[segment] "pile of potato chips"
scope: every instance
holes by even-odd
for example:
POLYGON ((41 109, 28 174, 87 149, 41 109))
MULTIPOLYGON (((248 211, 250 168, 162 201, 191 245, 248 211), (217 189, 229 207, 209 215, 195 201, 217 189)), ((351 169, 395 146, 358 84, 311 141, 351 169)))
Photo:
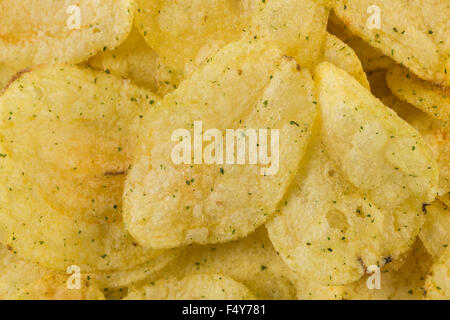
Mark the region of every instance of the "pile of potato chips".
POLYGON ((450 67, 450 3, 446 0, 132 0, 0 0, 0 276, 0 299, 450 299, 450 67), (205 129, 221 130, 255 128, 279 130, 279 163, 275 174, 264 174, 265 164, 193 163, 176 164, 172 161, 173 131, 192 130, 199 120, 205 129))

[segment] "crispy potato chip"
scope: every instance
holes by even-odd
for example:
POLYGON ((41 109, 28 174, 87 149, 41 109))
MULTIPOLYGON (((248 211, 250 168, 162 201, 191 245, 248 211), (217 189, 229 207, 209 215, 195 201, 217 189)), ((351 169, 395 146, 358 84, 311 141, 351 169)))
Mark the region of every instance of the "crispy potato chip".
POLYGON ((75 3, 69 0, 2 0, 0 4, 0 61, 18 70, 35 65, 50 63, 79 63, 88 59, 101 50, 113 49, 126 39, 132 25, 133 17, 132 0, 106 0, 100 1, 80 0, 75 3))
POLYGON ((242 284, 228 277, 219 275, 212 275, 201 274, 197 275, 192 275, 179 280, 172 278, 159 280, 141 288, 131 288, 124 300, 255 300, 253 294, 242 284))
POLYGON ((80 277, 80 289, 69 289, 67 283, 70 275, 49 270, 41 267, 35 264, 29 263, 19 259, 14 251, 9 250, 4 246, 0 244, 0 267, 2 271, 0 274, 0 299, 5 300, 20 299, 35 300, 33 299, 64 300, 91 300, 104 299, 104 295, 99 288, 84 280, 80 277))
POLYGON ((269 0, 264 2, 263 8, 254 15, 250 29, 253 36, 275 42, 283 52, 283 53, 296 59, 299 65, 303 67, 311 68, 321 59, 323 44, 327 36, 326 27, 329 14, 329 9, 327 5, 328 0, 269 0))
POLYGON ((87 279, 92 283, 101 288, 109 291, 116 290, 120 290, 120 288, 126 287, 134 283, 144 281, 149 278, 153 279, 164 267, 181 254, 179 249, 172 249, 149 261, 131 269, 99 273, 91 273, 87 275, 87 279))
POLYGON ((9 67, 2 63, 0 63, 0 94, 8 84, 15 74, 17 70, 14 69, 9 67))
POLYGON ((345 42, 346 42, 350 39, 358 37, 354 35, 336 15, 333 10, 331 10, 329 15, 327 27, 328 32, 336 36, 341 40, 345 42))
POLYGON ((136 26, 147 42, 160 56, 163 67, 158 70, 158 78, 162 80, 160 85, 166 85, 162 92, 171 91, 178 86, 179 81, 190 76, 204 61, 208 61, 220 48, 243 37, 254 39, 260 38, 277 43, 284 54, 294 57, 302 67, 311 67, 321 55, 321 50, 326 33, 326 25, 329 9, 323 5, 324 1, 308 0, 270 0, 265 1, 255 0, 220 0, 211 2, 199 0, 189 1, 137 0, 136 19, 136 26))
MULTIPOLYGON (((141 245, 157 248, 169 248, 194 243, 204 244, 225 242, 238 239, 254 231, 272 215, 293 178, 305 151, 313 122, 316 117, 316 107, 313 101, 313 83, 310 73, 305 69, 298 72, 296 63, 268 44, 257 41, 250 43, 244 40, 230 45, 221 50, 204 68, 193 74, 192 78, 183 82, 177 91, 165 96, 161 103, 147 113, 140 131, 140 139, 136 160, 127 178, 124 196, 124 218, 127 228, 141 245), (255 136, 260 129, 278 130, 279 140, 274 132, 271 133, 271 159, 264 166, 261 156, 259 161, 250 160, 250 154, 256 155, 257 142, 246 143, 246 136, 255 136), (197 123, 200 132, 213 130, 214 142, 199 147, 195 153, 203 151, 204 159, 201 154, 191 158, 191 131, 197 123), (250 151, 235 157, 235 135, 236 131, 250 151), (180 146, 187 147, 189 151, 183 150, 182 160, 177 160, 180 146), (225 142, 230 148, 226 157, 225 142), (185 139, 181 142, 180 129, 185 139), (228 140, 223 136, 228 129, 228 140)), ((194 145, 203 138, 194 134, 194 145)), ((259 139, 261 145, 265 145, 265 137, 259 139)), ((265 151, 260 147, 260 155, 265 151)))
POLYGON ((448 41, 450 8, 446 0, 427 1, 417 0, 399 0, 395 1, 373 0, 334 0, 332 5, 336 14, 352 32, 359 36, 373 47, 381 51, 387 56, 399 63, 404 65, 422 79, 428 80, 440 85, 450 86, 450 59, 450 42, 448 41), (378 18, 380 23, 376 26, 378 18))
POLYGON ((267 235, 265 228, 261 227, 254 233, 243 239, 223 244, 203 246, 193 245, 186 250, 175 260, 166 266, 160 274, 159 278, 175 277, 180 278, 192 274, 221 274, 226 275, 246 285, 255 295, 257 299, 270 300, 289 300, 295 298, 303 300, 320 299, 340 299, 342 295, 338 296, 336 287, 323 286, 304 278, 290 270, 274 249, 267 235))
POLYGON ((450 244, 450 211, 445 204, 438 200, 436 200, 430 205, 426 207, 427 214, 425 223, 422 227, 419 236, 430 254, 435 258, 439 257, 450 244))
POLYGON ((329 18, 328 31, 332 34, 336 36, 343 41, 353 49, 360 60, 364 69, 368 73, 378 70, 387 68, 392 67, 396 65, 394 61, 372 47, 350 31, 336 16, 332 10, 329 18))
POLYGON ((203 60, 212 55, 219 49, 228 43, 238 40, 242 35, 243 30, 249 23, 252 13, 261 5, 259 1, 254 0, 250 1, 221 0, 215 1, 204 1, 200 0, 186 1, 178 0, 174 1, 154 0, 136 0, 135 24, 139 31, 144 37, 148 44, 161 56, 162 62, 172 67, 171 74, 189 74, 195 66, 199 65, 203 60))
POLYGON ((338 67, 344 70, 349 74, 359 81, 363 86, 370 90, 370 85, 361 63, 354 51, 350 47, 335 36, 328 33, 325 41, 324 58, 327 61, 332 63, 338 67))
POLYGON ((426 293, 425 298, 429 300, 450 300, 450 248, 447 248, 433 265, 427 277, 425 285, 425 289, 426 293))
POLYGON ((157 98, 150 92, 131 85, 128 81, 119 79, 100 72, 95 72, 62 65, 36 67, 23 75, 8 88, 0 98, 0 212, 0 240, 14 249, 21 258, 37 262, 46 267, 62 270, 73 264, 79 265, 83 273, 129 269, 146 262, 162 252, 144 249, 136 243, 124 228, 121 216, 123 184, 134 153, 140 119, 152 101, 156 102, 157 98))
POLYGON ((447 204, 448 207, 450 204, 450 122, 438 120, 430 116, 409 104, 407 102, 401 101, 393 95, 384 98, 382 101, 392 108, 403 118, 414 127, 418 130, 433 152, 433 154, 439 165, 439 186, 438 193, 440 200, 447 204))
POLYGON ((420 79, 413 75, 406 69, 399 67, 389 70, 386 77, 387 83, 393 94, 397 96, 400 99, 409 103, 430 115, 440 120, 450 120, 450 87, 440 87, 420 79))
POLYGON ((89 66, 95 69, 102 70, 131 80, 136 84, 150 89, 156 93, 158 86, 157 81, 158 55, 147 44, 135 28, 133 28, 126 41, 122 43, 119 47, 114 50, 107 50, 100 53, 93 57, 89 61, 89 66))
POLYGON ((393 67, 397 64, 393 60, 381 53, 375 49, 358 37, 354 37, 345 41, 355 52, 361 61, 364 69, 367 72, 393 67))
POLYGON ((417 240, 412 249, 406 261, 400 269, 395 271, 382 270, 380 276, 380 289, 369 289, 367 282, 370 281, 369 276, 366 276, 358 282, 343 286, 343 298, 348 300, 422 300, 425 292, 424 288, 426 276, 432 264, 432 258, 424 247, 420 240, 417 240))
POLYGON ((266 300, 295 299, 295 288, 293 280, 297 278, 277 254, 268 238, 267 233, 264 227, 260 227, 256 232, 245 238, 235 241, 222 244, 205 246, 195 245, 189 247, 176 259, 167 265, 161 272, 160 278, 174 277, 179 278, 193 274, 222 274, 230 277, 244 284, 255 294, 256 298, 266 300))
POLYGON ((286 205, 281 208, 281 213, 267 224, 270 239, 288 265, 302 275, 323 284, 338 285, 349 283, 360 279, 370 265, 383 265, 401 258, 413 244, 423 222, 422 204, 434 199, 438 176, 437 166, 424 142, 416 131, 376 99, 353 78, 326 61, 317 67, 315 75, 322 118, 322 125, 307 154, 306 163, 297 175, 292 189, 286 197, 286 205))
POLYGON ((365 71, 369 74, 370 72, 395 66, 395 62, 391 59, 372 47, 350 31, 336 16, 332 10, 329 18, 328 31, 343 41, 354 50, 361 62, 365 71))

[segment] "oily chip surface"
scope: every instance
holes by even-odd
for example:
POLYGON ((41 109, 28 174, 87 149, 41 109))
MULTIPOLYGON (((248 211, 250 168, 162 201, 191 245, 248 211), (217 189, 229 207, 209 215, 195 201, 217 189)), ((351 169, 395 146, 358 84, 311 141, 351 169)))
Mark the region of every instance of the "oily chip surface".
MULTIPOLYGON (((127 228, 141 245, 156 248, 169 248, 194 243, 204 244, 225 242, 246 236, 260 226, 272 215, 299 166, 309 139, 311 128, 316 116, 316 106, 313 99, 314 86, 310 73, 305 69, 299 71, 295 61, 283 56, 281 52, 263 42, 253 42, 241 41, 227 46, 212 59, 205 67, 194 74, 191 79, 184 81, 178 90, 166 96, 156 108, 147 112, 141 128, 137 156, 127 178, 124 196, 124 218, 127 228), (261 129, 278 129, 279 141, 278 152, 276 146, 276 138, 258 139, 260 145, 271 145, 273 157, 267 165, 251 160, 247 149, 241 165, 231 164, 240 161, 231 148, 227 158, 225 144, 229 145, 237 139, 226 139, 226 129, 261 129), (201 121, 203 133, 212 128, 214 139, 204 142, 197 152, 203 151, 203 161, 195 160, 193 143, 195 124, 201 121), (180 155, 180 143, 191 151, 182 152, 185 161, 179 164, 173 160, 180 155), (179 138, 172 141, 173 134, 181 129, 185 138, 182 142, 179 138)), ((253 132, 237 134, 239 141, 248 143, 253 132)))
POLYGON ((450 51, 450 42, 448 41, 450 8, 447 0, 401 0, 397 1, 371 0, 337 0, 332 2, 334 11, 338 17, 351 31, 398 63, 404 65, 420 78, 430 81, 442 86, 450 86, 450 61, 449 57, 450 51), (380 18, 380 25, 369 28, 368 24, 377 20, 378 13, 380 18))
POLYGON ((270 238, 276 249, 292 269, 309 278, 321 283, 331 285, 341 285, 359 280, 370 265, 382 265, 401 258, 413 244, 423 222, 422 204, 434 198, 438 181, 438 170, 430 151, 416 131, 374 97, 355 80, 343 71, 328 63, 322 63, 316 70, 315 74, 321 118, 321 123, 307 153, 307 159, 297 175, 279 215, 267 224, 270 238))
POLYGON ((106 0, 100 1, 80 0, 75 3, 69 0, 3 0, 0 4, 0 61, 18 70, 39 64, 52 63, 80 63, 95 55, 99 50, 113 49, 126 39, 133 22, 133 13, 132 0, 106 0))
POLYGON ((0 186, 0 241, 13 248, 21 258, 36 262, 46 267, 62 270, 73 264, 79 265, 83 272, 120 270, 139 265, 160 254, 158 251, 146 250, 139 246, 124 228, 121 215, 123 184, 134 153, 140 119, 155 97, 152 93, 134 86, 127 81, 106 74, 62 65, 37 67, 24 74, 10 86, 0 98, 0 174, 2 182, 0 186))
POLYGON ((174 278, 159 280, 141 288, 132 288, 124 300, 215 300, 254 300, 253 294, 242 284, 228 277, 219 275, 214 275, 200 274, 186 277, 179 280, 174 278))

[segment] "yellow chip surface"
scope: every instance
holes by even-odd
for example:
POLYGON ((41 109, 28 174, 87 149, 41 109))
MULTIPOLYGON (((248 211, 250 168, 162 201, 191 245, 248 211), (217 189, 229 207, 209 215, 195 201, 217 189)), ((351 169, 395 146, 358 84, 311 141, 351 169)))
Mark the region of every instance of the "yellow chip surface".
POLYGON ((2 63, 0 63, 0 93, 3 91, 15 74, 17 70, 14 69, 9 67, 2 63))
POLYGON ((141 288, 134 288, 130 289, 128 294, 124 300, 215 300, 253 300, 254 296, 244 285, 228 277, 219 275, 212 275, 200 274, 186 277, 179 280, 174 278, 159 280, 141 288))
POLYGON ((279 214, 268 225, 270 239, 288 265, 304 276, 323 284, 340 285, 355 281, 362 277, 370 265, 384 266, 387 262, 399 260, 413 244, 423 222, 422 204, 434 199, 438 180, 438 169, 429 149, 415 130, 375 98, 353 78, 333 65, 325 62, 316 69, 315 75, 322 123, 307 155, 306 163, 301 168, 279 214))
POLYGON ((5 300, 101 300, 105 298, 99 288, 86 281, 80 276, 79 288, 75 289, 70 289, 67 283, 69 279, 70 275, 49 270, 34 264, 26 262, 18 258, 15 252, 8 249, 2 245, 0 247, 0 266, 2 271, 0 275, 0 299, 5 300))
POLYGON ((103 51, 90 59, 89 64, 92 68, 105 71, 131 80, 136 84, 150 89, 155 92, 158 90, 158 79, 157 75, 158 65, 158 56, 154 50, 150 47, 147 44, 137 30, 133 28, 128 37, 120 46, 113 50, 109 50, 103 51))
POLYGON ((398 114, 419 131, 425 141, 431 149, 436 160, 439 166, 439 184, 438 195, 441 200, 448 205, 450 205, 450 122, 436 119, 407 103, 408 102, 401 101, 393 95, 384 98, 383 100, 386 104, 394 109, 398 114))
POLYGON ((355 300, 422 300, 425 293, 425 282, 426 276, 429 271, 432 264, 432 258, 424 247, 419 239, 414 245, 406 260, 400 269, 395 271, 387 270, 382 270, 380 274, 380 288, 378 289, 375 287, 369 288, 367 284, 376 285, 376 282, 371 280, 370 275, 364 276, 360 281, 342 287, 343 293, 342 295, 344 299, 355 300))
POLYGON ((367 78, 366 74, 364 72, 361 62, 356 54, 351 47, 350 47, 334 35, 328 33, 325 41, 324 58, 327 61, 332 63, 338 67, 344 70, 353 77, 357 80, 366 88, 370 90, 370 85, 367 78))
POLYGON ((353 33, 359 36, 373 47, 381 51, 387 56, 405 66, 422 79, 428 80, 440 85, 450 86, 450 61, 449 57, 450 51, 450 42, 448 41, 450 8, 446 0, 429 0, 425 1, 419 0, 401 0, 395 1, 373 0, 337 0, 332 2, 335 13, 353 33))
POLYGON ((165 68, 158 70, 159 76, 168 85, 164 92, 171 91, 169 87, 176 87, 181 79, 189 77, 204 61, 208 61, 219 49, 228 44, 242 38, 255 39, 263 39, 276 43, 285 55, 295 58, 302 67, 311 67, 321 55, 322 46, 326 33, 326 24, 329 10, 322 0, 269 0, 265 1, 255 0, 238 1, 232 0, 205 1, 199 0, 190 1, 136 0, 136 26, 147 42, 158 53, 165 68))
POLYGON ((0 240, 14 249, 20 257, 39 263, 43 266, 62 270, 73 264, 80 266, 82 272, 122 270, 138 266, 161 253, 157 251, 142 249, 124 228, 121 216, 123 184, 134 153, 141 116, 157 98, 150 92, 131 85, 128 81, 113 77, 101 72, 95 72, 62 65, 37 67, 24 74, 10 86, 0 98, 0 174, 2 182, 0 186, 0 240))
POLYGON ((205 67, 194 74, 191 79, 184 81, 178 90, 166 96, 157 107, 146 114, 141 130, 136 160, 128 175, 124 196, 124 218, 127 228, 141 245, 157 248, 169 248, 194 243, 204 244, 225 242, 243 237, 252 232, 266 221, 274 212, 286 189, 294 177, 304 153, 316 115, 316 106, 313 102, 313 82, 310 74, 306 69, 299 71, 296 63, 265 43, 241 41, 227 46, 213 58, 205 67), (246 138, 261 129, 279 130, 259 139, 261 145, 272 145, 273 157, 268 162, 254 159, 256 152, 247 150, 241 157, 235 154, 235 135, 225 136, 227 131, 237 129, 239 143, 246 142, 246 146, 257 146, 246 138), (198 133, 207 131, 212 134, 213 139, 196 146, 203 138, 198 133), (185 138, 181 141, 179 136, 180 130, 185 138), (183 145, 183 153, 178 149, 183 145), (181 152, 182 159, 177 160, 181 152))
POLYGON ((389 70, 386 77, 387 83, 393 94, 394 94, 400 99, 409 103, 437 119, 446 121, 450 120, 450 87, 441 87, 437 86, 432 83, 422 80, 418 78, 406 69, 399 67, 389 70))
POLYGON ((75 3, 69 0, 3 0, 0 4, 0 61, 14 68, 19 69, 46 63, 79 63, 93 56, 102 49, 113 49, 126 39, 132 25, 133 15, 132 0, 106 0, 102 1, 80 0, 75 3))
POLYGON ((449 275, 450 271, 450 248, 447 248, 433 265, 426 279, 425 287, 426 293, 425 298, 429 300, 450 300, 450 279, 449 275))
POLYGON ((419 235, 423 243, 432 256, 435 258, 439 257, 446 249, 450 244, 450 211, 446 205, 437 199, 430 205, 426 207, 427 214, 426 215, 426 222, 422 227, 419 235))
POLYGON ((294 299, 296 290, 295 285, 296 276, 292 272, 277 254, 268 238, 267 233, 264 227, 260 227, 256 232, 243 239, 222 244, 202 246, 198 245, 194 245, 189 247, 176 259, 164 268, 160 277, 175 277, 179 278, 193 274, 220 274, 228 276, 244 284, 255 294, 256 298, 267 300, 280 299, 284 300, 289 299, 294 299))

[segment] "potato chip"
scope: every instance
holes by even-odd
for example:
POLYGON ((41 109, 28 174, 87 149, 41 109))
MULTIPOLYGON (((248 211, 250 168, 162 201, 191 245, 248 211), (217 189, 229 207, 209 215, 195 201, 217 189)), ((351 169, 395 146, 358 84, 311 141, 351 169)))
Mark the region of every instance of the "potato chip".
POLYGON ((101 50, 113 49, 126 39, 132 25, 133 17, 132 0, 106 0, 102 1, 80 0, 75 3, 69 0, 3 0, 0 4, 0 61, 18 70, 35 65, 49 63, 79 63, 88 59, 101 50))
POLYGON ((315 73, 322 123, 307 155, 306 162, 297 175, 292 189, 286 197, 286 205, 281 208, 281 213, 268 223, 269 236, 276 249, 291 268, 309 279, 328 285, 341 285, 356 281, 364 275, 367 268, 372 265, 383 266, 389 262, 399 260, 413 244, 423 222, 422 204, 434 199, 438 176, 437 166, 429 150, 416 131, 376 99, 353 78, 330 63, 325 62, 318 66, 315 73))
POLYGON ((369 74, 370 72, 395 66, 395 62, 393 61, 382 53, 373 48, 372 47, 350 31, 336 16, 333 11, 330 15, 328 25, 328 31, 332 34, 336 36, 343 41, 353 49, 360 60, 365 71, 369 74))
MULTIPOLYGON (((225 242, 238 239, 254 231, 272 215, 293 178, 305 151, 313 122, 316 116, 316 107, 313 101, 313 81, 307 69, 299 71, 296 63, 265 42, 249 42, 245 40, 227 46, 189 80, 183 81, 178 90, 166 96, 156 108, 149 111, 145 117, 141 130, 136 160, 127 178, 124 196, 124 220, 127 228, 141 245, 156 248, 169 248, 194 243, 204 244, 225 242), (211 143, 191 149, 191 138, 180 141, 180 129, 183 137, 190 137, 192 128, 198 131, 194 135, 194 145, 199 143, 198 132, 213 132, 211 143), (271 159, 255 159, 257 146, 271 144, 271 159), (235 154, 235 132, 241 132, 239 140, 248 151, 240 149, 240 156, 235 154), (248 137, 257 135, 256 130, 262 136, 258 145, 254 142, 246 143, 248 137), (189 151, 178 152, 180 146, 187 147, 189 151), (190 150, 197 148, 196 154, 193 158, 190 150), (228 140, 223 136, 228 129, 228 140), (225 141, 228 146, 228 156, 225 148, 225 141), (269 133, 266 129, 279 131, 269 133)), ((264 149, 260 148, 259 155, 264 154, 264 149)))
POLYGON ((432 264, 432 259, 422 244, 419 239, 414 245, 406 261, 400 269, 395 271, 382 270, 380 276, 380 289, 374 288, 370 289, 367 282, 377 285, 375 281, 372 282, 369 275, 364 277, 358 282, 347 285, 343 287, 343 298, 351 300, 422 300, 424 295, 425 278, 432 264))
POLYGON ((223 46, 240 38, 245 27, 249 23, 252 14, 260 4, 260 1, 240 1, 228 0, 208 1, 196 0, 190 1, 136 0, 136 10, 135 25, 148 43, 160 56, 163 63, 171 67, 170 74, 179 74, 190 73, 192 69, 223 46))
POLYGON ((327 27, 328 32, 336 36, 341 40, 345 42, 349 41, 348 40, 356 37, 345 25, 336 15, 333 10, 331 10, 329 15, 327 27))
POLYGON ((166 84, 165 92, 170 91, 177 87, 180 80, 189 77, 203 62, 207 61, 222 47, 243 37, 251 39, 263 38, 277 43, 285 55, 294 57, 302 67, 310 67, 320 57, 322 45, 326 35, 326 25, 329 9, 323 6, 323 1, 309 0, 272 0, 268 1, 252 0, 239 1, 233 0, 222 0, 207 2, 201 0, 189 1, 137 0, 136 21, 136 26, 147 42, 159 54, 163 67, 158 72, 163 85, 166 84))
POLYGON ((135 28, 133 28, 127 39, 117 48, 113 50, 106 50, 89 59, 89 66, 95 69, 102 70, 131 80, 136 84, 150 89, 156 93, 158 86, 157 82, 158 56, 154 50, 150 48, 135 28))
POLYGON ((401 0, 395 1, 373 0, 335 0, 332 5, 336 14, 352 32, 359 36, 373 47, 381 51, 388 57, 405 66, 422 79, 428 80, 440 85, 450 86, 450 76, 448 71, 450 67, 450 44, 448 40, 450 8, 447 1, 427 1, 425 10, 423 0, 401 0))
POLYGON ((128 294, 124 300, 255 300, 253 294, 242 284, 228 277, 219 275, 212 275, 200 274, 186 277, 180 280, 173 278, 159 280, 141 288, 134 288, 130 289, 128 294))
POLYGON ((220 274, 228 276, 246 285, 255 295, 257 299, 272 300, 286 300, 295 298, 295 289, 294 280, 298 277, 293 274, 277 254, 268 238, 267 233, 264 227, 260 227, 256 232, 245 238, 235 241, 222 244, 205 246, 193 245, 189 247, 176 259, 165 267, 161 273, 160 278, 169 277, 181 278, 188 275, 195 274, 220 274))
POLYGON ((327 0, 272 0, 264 2, 263 8, 256 13, 252 19, 251 32, 252 36, 265 39, 277 43, 283 53, 296 59, 299 65, 303 67, 311 68, 319 61, 322 54, 322 48, 326 38, 326 27, 329 14, 329 10, 327 6, 327 0))
POLYGON ((0 98, 0 205, 0 241, 14 249, 21 258, 39 263, 45 267, 64 270, 70 265, 78 265, 84 273, 100 271, 113 271, 132 268, 148 261, 162 252, 144 249, 136 243, 124 228, 121 216, 123 184, 134 153, 140 117, 157 98, 150 92, 134 86, 127 81, 106 74, 62 65, 37 67, 24 74, 8 88, 0 98))
POLYGON ((426 293, 425 298, 429 300, 450 300, 450 279, 449 275, 450 271, 450 248, 447 248, 433 265, 426 279, 425 287, 426 293))
POLYGON ((430 254, 435 258, 439 257, 450 244, 450 232, 449 228, 450 224, 450 211, 445 204, 438 200, 436 200, 430 205, 426 207, 426 223, 422 226, 419 236, 430 254))
POLYGON ((335 36, 328 33, 326 39, 325 43, 324 56, 324 60, 332 63, 338 67, 344 70, 349 74, 359 81, 363 86, 370 90, 370 86, 366 74, 365 74, 361 63, 354 51, 350 47, 335 36))
POLYGON ((60 300, 93 300, 104 299, 104 295, 99 288, 84 280, 80 277, 79 289, 69 289, 67 283, 69 280, 70 275, 49 270, 32 263, 28 263, 18 258, 15 252, 7 249, 4 245, 0 245, 0 266, 2 271, 0 275, 0 299, 5 300, 22 299, 31 300, 37 299, 60 300))
POLYGON ((141 282, 147 279, 153 279, 164 267, 181 254, 180 250, 176 249, 172 249, 136 267, 126 270, 126 269, 108 272, 98 273, 89 273, 86 278, 92 283, 101 288, 110 291, 119 289, 130 285, 137 282, 141 282))
POLYGON ((421 80, 415 76, 406 69, 399 67, 389 70, 386 77, 387 83, 393 94, 394 94, 400 99, 409 103, 430 115, 440 120, 450 120, 450 87, 441 87, 437 86, 432 83, 421 80))
POLYGON ((15 74, 17 70, 14 69, 9 67, 4 64, 0 63, 0 94, 13 77, 15 74))
POLYGON ((449 205, 450 205, 450 135, 450 122, 438 120, 428 115, 420 110, 405 102, 401 101, 393 95, 383 98, 384 102, 391 107, 403 118, 414 127, 418 130, 433 152, 433 154, 439 166, 439 186, 438 193, 440 200, 449 205))

